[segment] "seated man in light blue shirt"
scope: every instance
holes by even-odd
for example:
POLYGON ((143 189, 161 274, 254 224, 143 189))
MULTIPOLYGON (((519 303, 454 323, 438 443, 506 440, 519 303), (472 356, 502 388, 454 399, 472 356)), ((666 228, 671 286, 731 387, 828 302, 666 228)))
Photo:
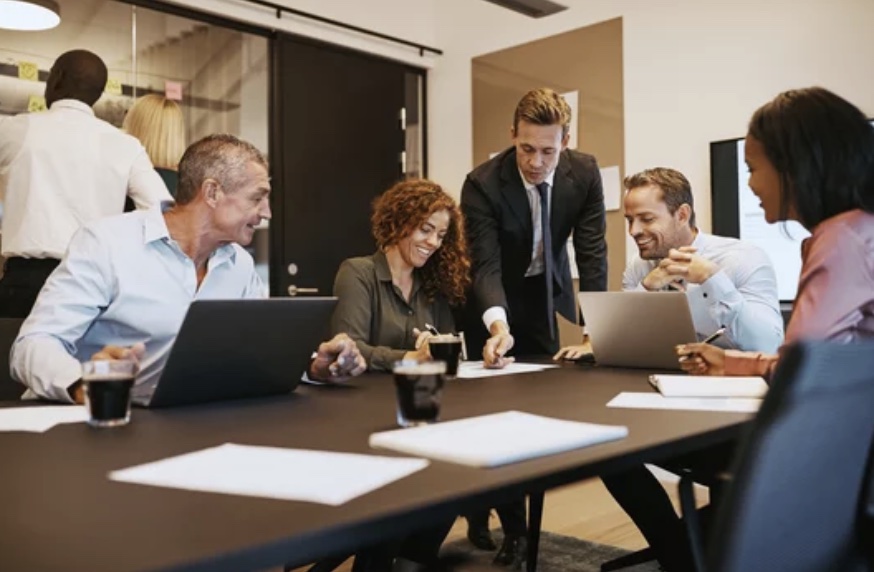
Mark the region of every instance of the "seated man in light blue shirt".
POLYGON ((783 321, 780 313, 775 269, 767 254, 756 246, 737 239, 710 235, 696 228, 692 194, 689 182, 680 172, 666 168, 653 168, 625 178, 624 208, 630 235, 638 245, 639 255, 626 268, 623 278, 623 289, 656 291, 670 289, 685 290, 696 330, 701 340, 720 328, 727 330, 719 343, 729 348, 774 353, 783 340, 783 321))
MULTIPOLYGON (((630 234, 637 244, 640 255, 627 266, 623 279, 623 289, 656 291, 672 289, 686 291, 696 330, 702 338, 720 328, 727 330, 721 341, 726 347, 773 353, 783 341, 783 324, 779 306, 775 271, 766 253, 757 247, 735 239, 710 235, 697 230, 690 184, 680 172, 666 168, 655 168, 627 177, 624 182, 627 191, 624 204, 630 234)), ((640 466, 602 478, 609 491, 641 530, 664 570, 689 570, 693 567, 682 524, 661 484, 644 466, 640 466)), ((725 469, 733 452, 733 443, 704 450, 683 457, 664 460, 659 465, 674 471, 690 466, 700 473, 725 469)))
MULTIPOLYGON (((190 304, 195 299, 264 298, 266 290, 255 271, 252 257, 240 246, 249 244, 260 221, 271 218, 269 202, 270 185, 266 160, 255 147, 230 135, 211 135, 189 146, 180 163, 177 201, 153 209, 104 218, 84 226, 75 235, 62 262, 47 281, 10 352, 11 375, 30 389, 26 395, 56 400, 82 402, 80 361, 133 356, 140 360, 141 371, 133 393, 138 396, 152 392, 190 304)), ((312 378, 337 380, 364 372, 366 365, 353 341, 342 333, 319 347, 308 373, 312 378)))

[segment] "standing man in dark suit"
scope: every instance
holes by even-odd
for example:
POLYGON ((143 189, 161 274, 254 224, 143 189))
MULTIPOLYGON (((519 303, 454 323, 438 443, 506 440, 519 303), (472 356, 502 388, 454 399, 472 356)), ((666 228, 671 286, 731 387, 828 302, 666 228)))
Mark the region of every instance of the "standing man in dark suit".
MULTIPOLYGON (((516 355, 554 355, 560 350, 554 311, 576 323, 577 316, 566 242, 572 233, 581 291, 603 291, 607 284, 604 199, 600 174, 595 157, 568 149, 571 109, 563 97, 549 88, 540 88, 527 93, 516 106, 511 133, 513 146, 476 168, 467 176, 461 194, 461 206, 465 217, 473 269, 473 292, 469 299, 467 337, 472 341, 486 339, 482 356, 487 367, 502 367, 508 363, 507 352, 512 349, 516 355), (480 317, 485 327, 471 327, 480 317)), ((504 542, 495 562, 517 568, 525 561, 527 550, 524 500, 520 500, 498 508, 505 534, 504 542)), ((472 517, 471 528, 482 530, 483 518, 472 517)), ((468 534, 473 541, 480 534, 472 529, 468 534)))

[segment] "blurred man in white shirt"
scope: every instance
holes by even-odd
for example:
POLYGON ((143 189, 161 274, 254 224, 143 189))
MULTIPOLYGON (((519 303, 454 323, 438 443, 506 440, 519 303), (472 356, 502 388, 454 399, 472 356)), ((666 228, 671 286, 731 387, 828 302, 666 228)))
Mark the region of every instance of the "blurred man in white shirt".
POLYGON ((0 199, 3 203, 2 238, 2 255, 6 260, 3 278, 0 282, 0 317, 26 317, 46 279, 62 257, 74 232, 82 225, 102 217, 123 212, 125 197, 129 195, 138 208, 147 208, 172 198, 139 141, 106 122, 95 117, 92 107, 101 96, 107 80, 107 68, 99 56, 84 50, 74 50, 62 54, 53 65, 46 84, 45 96, 49 111, 23 114, 0 121, 0 199))

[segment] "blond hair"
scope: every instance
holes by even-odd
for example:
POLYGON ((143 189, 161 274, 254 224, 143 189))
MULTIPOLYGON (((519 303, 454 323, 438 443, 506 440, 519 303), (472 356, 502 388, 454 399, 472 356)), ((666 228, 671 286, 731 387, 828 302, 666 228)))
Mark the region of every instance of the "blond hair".
POLYGON ((180 159, 185 150, 185 126, 182 111, 175 102, 157 94, 148 94, 137 99, 127 113, 123 122, 123 130, 138 139, 143 145, 154 167, 176 170, 180 159))
POLYGON ((518 125, 520 121, 543 126, 558 125, 562 126, 562 138, 568 134, 572 117, 570 107, 564 98, 552 89, 546 88, 540 88, 528 92, 518 103, 514 115, 514 131, 518 130, 518 125))

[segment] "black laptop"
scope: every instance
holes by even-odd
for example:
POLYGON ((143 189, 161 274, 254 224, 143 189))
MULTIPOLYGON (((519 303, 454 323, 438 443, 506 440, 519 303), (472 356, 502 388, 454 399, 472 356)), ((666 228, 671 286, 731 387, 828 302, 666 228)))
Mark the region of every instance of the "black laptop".
POLYGON ((191 303, 151 399, 137 404, 149 407, 164 407, 283 394, 295 389, 319 344, 328 339, 330 319, 337 300, 332 297, 232 300, 198 300, 191 303))

